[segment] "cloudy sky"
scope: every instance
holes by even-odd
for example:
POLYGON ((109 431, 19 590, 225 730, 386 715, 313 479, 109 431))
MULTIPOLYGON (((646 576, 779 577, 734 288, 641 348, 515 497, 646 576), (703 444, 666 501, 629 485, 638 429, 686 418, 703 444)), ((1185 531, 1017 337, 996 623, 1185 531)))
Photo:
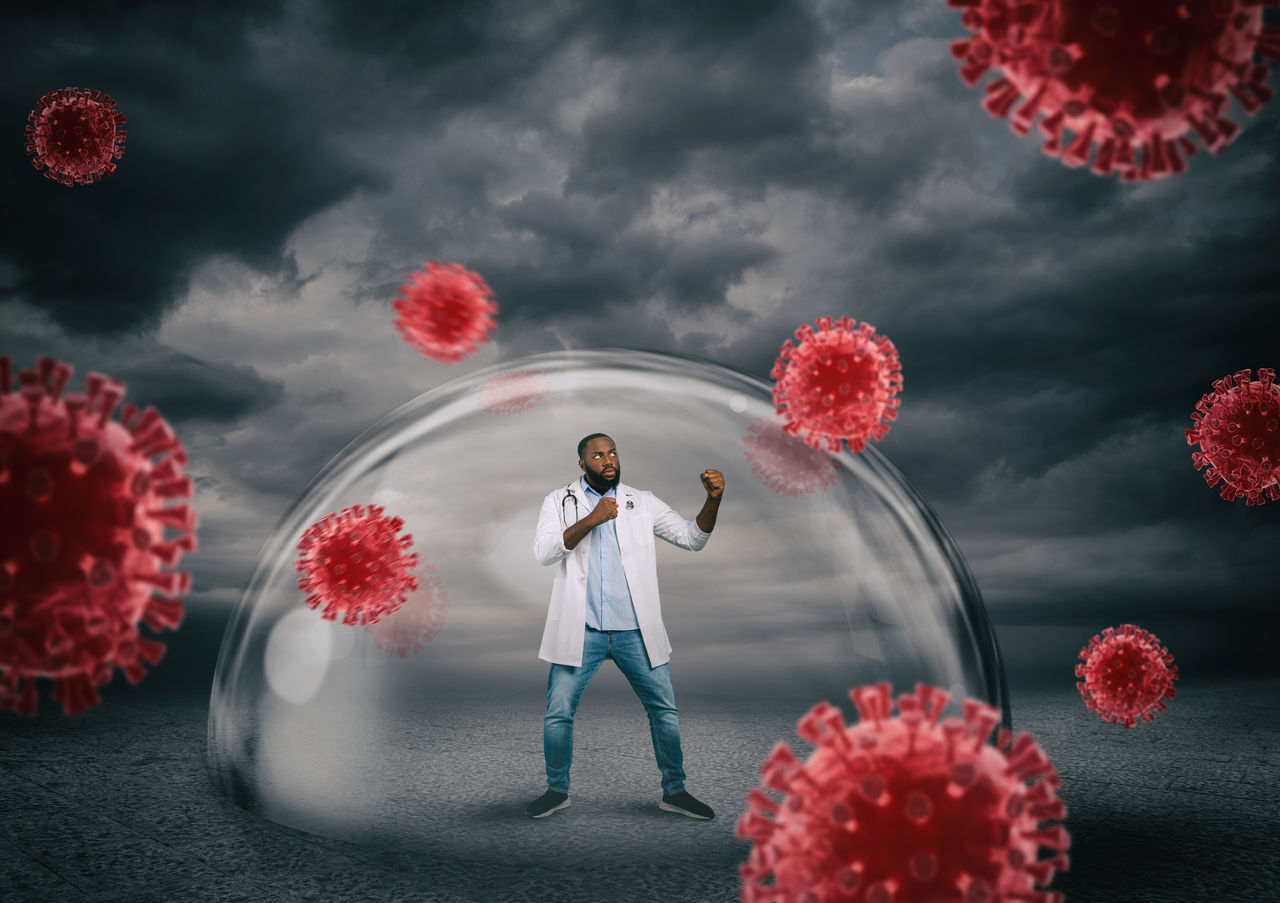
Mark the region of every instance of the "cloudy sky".
POLYGON ((1055 659, 1067 667, 1091 633, 1130 620, 1157 632, 1188 675, 1260 671, 1275 629, 1280 502, 1254 508, 1221 500, 1194 470, 1184 436, 1195 403, 1215 379, 1244 368, 1276 367, 1280 321, 1280 102, 1249 118, 1232 106, 1243 133, 1218 157, 1200 153, 1181 177, 1129 184, 1061 166, 985 112, 947 48, 966 33, 942 0, 673 3, 500 3, 297 3, 146 3, 9 7, 0 21, 0 121, 10 123, 0 147, 0 349, 25 367, 44 354, 125 381, 132 402, 157 406, 183 439, 198 487, 201 550, 183 561, 193 576, 188 639, 201 680, 272 527, 320 468, 365 428, 425 391, 476 369, 540 352, 624 346, 696 356, 767 378, 781 344, 799 324, 827 314, 868 321, 897 344, 904 374, 901 415, 879 448, 932 504, 969 562, 1015 676, 1055 659), (457 365, 428 360, 398 338, 389 305, 407 274, 428 259, 459 261, 485 276, 501 309, 491 344, 457 365), (120 169, 99 184, 68 189, 38 176, 23 151, 22 125, 41 94, 69 85, 110 93, 129 122, 120 169))

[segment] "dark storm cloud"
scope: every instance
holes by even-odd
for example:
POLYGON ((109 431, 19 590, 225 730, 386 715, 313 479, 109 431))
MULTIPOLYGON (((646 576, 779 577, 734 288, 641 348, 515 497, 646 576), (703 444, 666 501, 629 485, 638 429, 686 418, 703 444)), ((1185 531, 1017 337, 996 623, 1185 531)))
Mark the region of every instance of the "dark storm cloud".
POLYGON ((633 22, 622 22, 615 42, 602 35, 595 43, 628 63, 615 105, 589 118, 583 125, 584 146, 571 171, 566 190, 600 194, 671 176, 680 170, 690 154, 701 149, 732 146, 749 150, 755 142, 802 130, 810 117, 822 105, 817 56, 826 42, 826 35, 814 20, 792 4, 746 4, 729 13, 717 8, 711 24, 687 15, 688 6, 655 14, 650 10, 633 22))
POLYGON ((190 420, 221 424, 235 423, 249 416, 263 413, 280 403, 284 396, 283 386, 277 381, 263 379, 253 368, 228 362, 214 364, 182 353, 167 350, 140 363, 125 364, 119 371, 119 378, 128 384, 131 397, 162 410, 167 420, 175 426, 190 420))
POLYGON ((533 261, 509 265, 481 262, 493 286, 503 299, 504 315, 559 319, 572 314, 659 295, 677 309, 712 306, 722 302, 726 288, 751 268, 766 264, 777 255, 773 248, 751 235, 722 230, 691 240, 671 237, 652 225, 634 224, 614 206, 576 195, 559 198, 533 191, 498 212, 506 228, 533 236, 533 261))
POLYGON ((43 93, 72 84, 111 94, 128 120, 124 154, 115 173, 95 185, 68 188, 34 176, 19 143, 4 142, 3 192, 9 214, 0 225, 0 255, 20 273, 8 294, 37 304, 70 332, 120 333, 153 326, 186 289, 189 270, 212 255, 229 254, 264 270, 286 269, 279 258, 284 239, 304 218, 373 180, 331 143, 325 97, 270 80, 252 64, 247 31, 271 14, 170 5, 133 4, 10 19, 4 31, 4 79, 0 94, 0 121, 22 123, 43 93))

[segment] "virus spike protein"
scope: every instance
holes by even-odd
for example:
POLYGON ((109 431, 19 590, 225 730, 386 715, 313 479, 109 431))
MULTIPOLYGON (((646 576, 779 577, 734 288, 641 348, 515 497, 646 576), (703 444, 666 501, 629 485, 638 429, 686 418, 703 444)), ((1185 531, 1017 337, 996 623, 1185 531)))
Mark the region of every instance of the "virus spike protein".
POLYGON ((860 452, 870 439, 882 439, 897 414, 902 378, 897 350, 887 336, 875 334, 874 326, 846 317, 836 322, 830 317, 820 317, 816 333, 807 323, 796 329, 797 346, 787 339, 770 374, 775 381, 773 399, 778 411, 787 421, 783 428, 792 437, 807 429, 806 444, 815 449, 825 446, 828 450, 839 452, 846 441, 851 452, 860 452))
POLYGON ((115 171, 115 160, 121 159, 127 132, 121 128, 126 122, 125 117, 115 109, 115 100, 99 91, 88 91, 76 88, 64 88, 44 95, 29 115, 26 130, 26 152, 33 155, 31 164, 48 178, 69 187, 78 184, 90 184, 115 171))
POLYGON ((172 598, 188 591, 191 580, 186 572, 162 571, 196 548, 194 512, 185 504, 170 505, 192 496, 191 480, 179 472, 187 457, 179 441, 157 411, 125 405, 120 423, 109 419, 124 395, 124 385, 93 372, 85 377, 86 392, 61 395, 74 369, 47 356, 18 374, 18 392, 13 392, 10 358, 0 355, 0 510, 6 513, 0 520, 0 707, 31 715, 37 710, 36 677, 50 677, 56 682, 53 694, 68 714, 78 714, 101 701, 95 689, 109 682, 117 668, 134 684, 144 676, 146 663, 158 663, 165 646, 139 636, 139 621, 154 631, 177 628, 184 612, 180 600, 155 596, 156 590, 172 598))
POLYGON ((1227 500, 1245 499, 1248 506, 1264 504, 1268 500, 1280 500, 1280 387, 1274 383, 1275 370, 1261 367, 1256 382, 1250 379, 1251 370, 1237 371, 1233 381, 1230 375, 1213 383, 1214 391, 1202 396, 1191 416, 1194 426, 1185 432, 1188 445, 1199 444, 1200 450, 1192 453, 1193 465, 1204 470, 1204 480, 1212 487, 1223 481, 1221 497, 1227 500))
POLYGON ((412 551, 412 535, 398 535, 405 522, 399 517, 384 517, 382 507, 357 505, 324 516, 305 531, 299 543, 295 571, 301 575, 297 581, 299 589, 307 593, 306 604, 314 610, 323 606, 321 617, 335 621, 340 614, 345 625, 371 624, 399 609, 404 603, 408 593, 417 588, 417 578, 411 573, 419 559, 412 551))
POLYGON ((413 272, 408 283, 400 287, 401 296, 394 301, 394 308, 400 316, 393 322, 406 341, 425 355, 446 363, 457 362, 477 351, 478 344, 486 342, 495 325, 491 315, 497 313, 498 307, 492 300, 492 291, 480 275, 456 263, 440 264, 430 260, 424 269, 413 272))
POLYGON ((799 721, 798 734, 818 747, 802 764, 785 743, 778 743, 762 767, 762 784, 786 796, 780 804, 758 787, 748 795, 748 810, 737 823, 736 836, 754 841, 747 863, 741 865, 743 903, 798 903, 802 901, 854 901, 908 903, 942 900, 1060 902, 1061 894, 1047 890, 1055 872, 1068 868, 1069 835, 1061 824, 1066 808, 1056 794, 1061 782, 1048 758, 1030 735, 1001 730, 993 747, 987 741, 1000 719, 996 708, 967 699, 963 718, 938 719, 951 698, 946 691, 923 684, 898 698, 899 715, 891 717, 890 685, 886 683, 851 690, 861 721, 846 728, 839 710, 822 701, 799 721), (1039 858, 1039 849, 1051 851, 1049 858, 1039 858))
POLYGON ((951 45, 951 53, 962 61, 961 78, 972 87, 991 67, 1003 73, 987 86, 986 109, 996 118, 1006 118, 1020 98, 1024 101, 1011 118, 1011 129, 1020 136, 1028 134, 1036 117, 1043 115, 1038 128, 1048 138, 1042 150, 1070 167, 1086 164, 1096 145, 1091 169, 1100 176, 1116 172, 1127 180, 1149 180, 1183 172, 1188 158, 1198 150, 1187 134, 1193 131, 1210 152, 1219 153, 1240 130, 1221 113, 1231 96, 1251 116, 1272 96, 1266 64, 1253 62, 1254 54, 1280 61, 1280 28, 1262 24, 1262 8, 1280 6, 1277 0, 1147 0, 1124 3, 1103 0, 948 0, 949 6, 963 10, 962 23, 972 35, 951 45), (1063 129, 1075 135, 1068 143, 1063 129))
POLYGON ((1088 708, 1109 723, 1123 723, 1126 728, 1134 727, 1138 719, 1149 721, 1168 704, 1163 700, 1176 698, 1173 681, 1178 677, 1178 671, 1169 652, 1154 635, 1134 625, 1124 624, 1118 633, 1109 626, 1099 635, 1095 635, 1081 651, 1079 657, 1085 663, 1076 665, 1075 675, 1083 679, 1076 685, 1088 708))

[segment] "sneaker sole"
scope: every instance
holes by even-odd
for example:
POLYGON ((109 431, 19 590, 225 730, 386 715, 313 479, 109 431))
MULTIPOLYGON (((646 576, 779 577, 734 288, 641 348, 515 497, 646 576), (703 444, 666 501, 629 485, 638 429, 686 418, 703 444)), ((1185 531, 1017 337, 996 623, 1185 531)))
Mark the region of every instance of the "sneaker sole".
POLYGON ((539 814, 534 814, 526 812, 526 814, 533 818, 544 818, 562 809, 569 807, 570 803, 570 799, 566 799, 561 803, 539 814))
POLYGON ((681 814, 694 819, 701 820, 712 820, 714 816, 708 816, 700 815, 667 803, 664 801, 660 801, 659 806, 660 810, 681 814))

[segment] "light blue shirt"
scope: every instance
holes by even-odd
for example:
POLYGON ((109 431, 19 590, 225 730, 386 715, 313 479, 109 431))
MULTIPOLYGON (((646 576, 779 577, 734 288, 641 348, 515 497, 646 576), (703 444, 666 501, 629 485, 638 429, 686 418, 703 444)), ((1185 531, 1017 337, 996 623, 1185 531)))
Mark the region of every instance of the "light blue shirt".
MULTIPOLYGON (((639 627, 622 563, 620 546, 617 538, 616 521, 611 519, 591 531, 588 563, 586 619, 587 626, 600 630, 638 630, 639 627)), ((579 479, 590 508, 594 508, 602 497, 583 478, 579 479)), ((605 492, 604 497, 617 499, 616 486, 605 492)))

